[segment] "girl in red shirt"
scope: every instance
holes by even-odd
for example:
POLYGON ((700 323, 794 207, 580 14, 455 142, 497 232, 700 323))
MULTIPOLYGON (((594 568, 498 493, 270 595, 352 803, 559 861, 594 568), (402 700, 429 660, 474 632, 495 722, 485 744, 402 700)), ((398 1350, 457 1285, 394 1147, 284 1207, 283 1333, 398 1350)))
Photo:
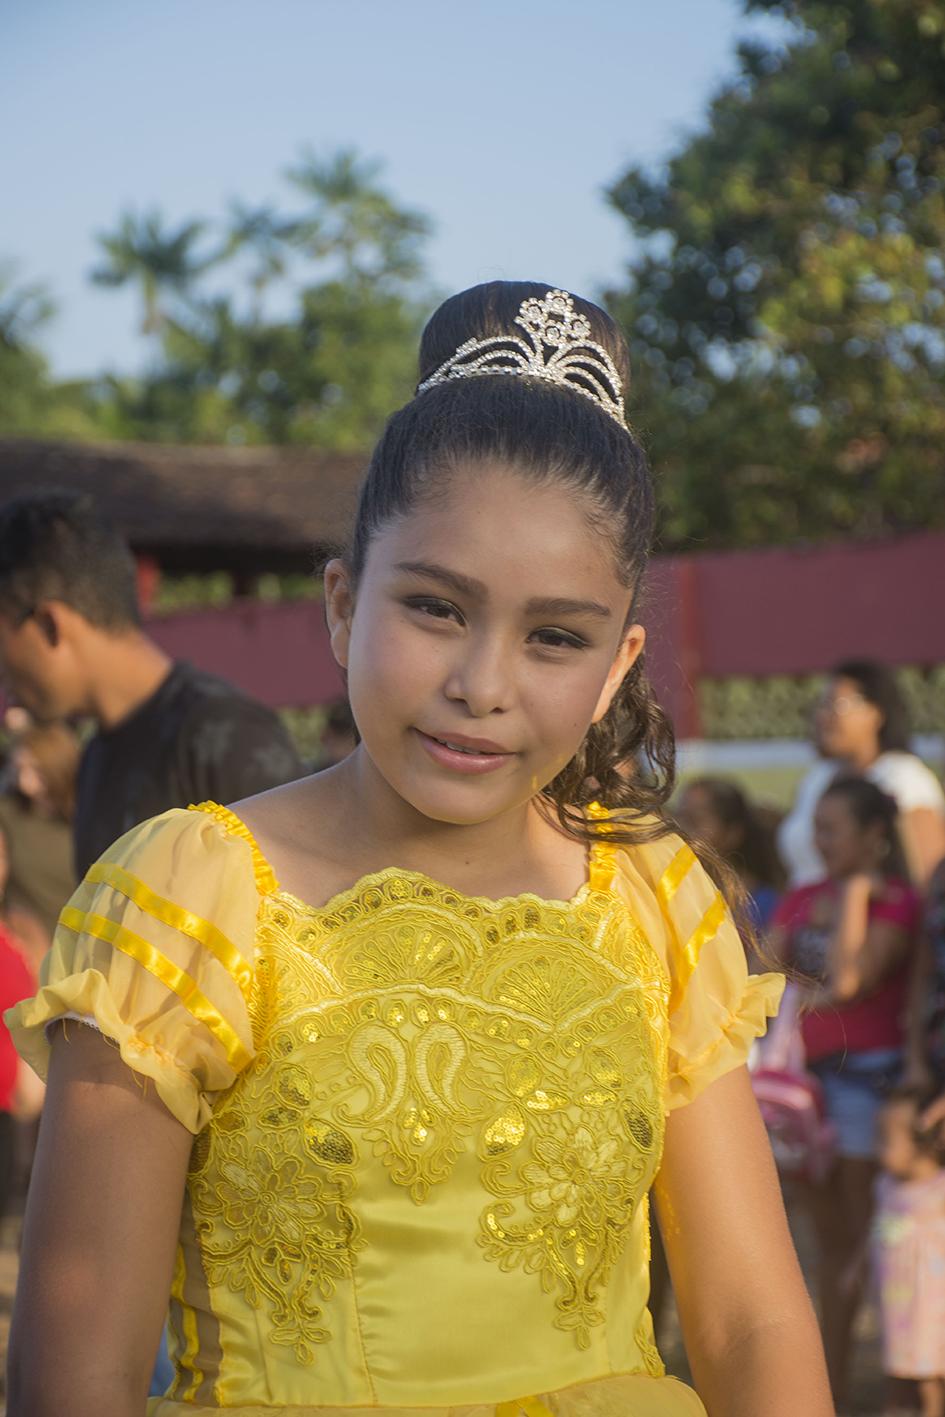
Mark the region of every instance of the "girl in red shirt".
POLYGON ((809 982, 801 1027, 808 1065, 822 1083, 827 1111, 837 1131, 837 1159, 825 1181, 811 1190, 811 1204, 820 1252, 820 1301, 825 1347, 836 1401, 843 1401, 852 1327, 862 1292, 856 1275, 870 1225, 876 1164, 876 1120, 886 1094, 898 1079, 903 1057, 905 1012, 911 957, 918 931, 921 902, 908 883, 897 834, 895 802, 873 783, 863 778, 846 777, 835 780, 820 799, 815 816, 815 841, 828 871, 825 879, 793 891, 782 901, 773 918, 771 946, 790 968, 809 982))

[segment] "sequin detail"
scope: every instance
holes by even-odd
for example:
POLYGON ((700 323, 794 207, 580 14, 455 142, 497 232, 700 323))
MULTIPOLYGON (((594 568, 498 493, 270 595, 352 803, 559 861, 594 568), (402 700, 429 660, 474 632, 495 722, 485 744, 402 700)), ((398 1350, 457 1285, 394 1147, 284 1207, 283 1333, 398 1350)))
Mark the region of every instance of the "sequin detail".
POLYGON ((357 1215, 357 1170, 375 1158, 417 1206, 450 1180, 461 1156, 478 1165, 482 1208, 468 1220, 485 1260, 507 1271, 521 1266, 552 1299, 551 1321, 585 1347, 592 1327, 603 1322, 600 1296, 658 1166, 662 1141, 668 981, 652 949, 617 895, 586 886, 570 904, 525 896, 499 902, 471 899, 412 872, 382 872, 317 911, 276 890, 261 901, 251 1015, 257 1055, 197 1142, 191 1176, 194 1215, 211 1284, 224 1284, 270 1312, 274 1341, 290 1345, 304 1364, 329 1337, 323 1306, 337 1284, 352 1278, 366 1242, 357 1215))

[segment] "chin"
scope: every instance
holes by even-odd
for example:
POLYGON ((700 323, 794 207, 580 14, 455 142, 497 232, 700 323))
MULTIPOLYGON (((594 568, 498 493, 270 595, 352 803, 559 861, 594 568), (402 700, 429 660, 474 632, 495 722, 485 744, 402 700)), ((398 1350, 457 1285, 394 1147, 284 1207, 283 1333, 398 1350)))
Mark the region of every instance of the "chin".
POLYGON ((502 791, 480 783, 456 784, 427 784, 420 788, 414 783, 405 783, 402 788, 396 782, 391 784, 403 799, 416 811, 429 820, 455 826, 476 826, 493 819, 528 802, 533 794, 526 788, 518 788, 507 784, 502 791))

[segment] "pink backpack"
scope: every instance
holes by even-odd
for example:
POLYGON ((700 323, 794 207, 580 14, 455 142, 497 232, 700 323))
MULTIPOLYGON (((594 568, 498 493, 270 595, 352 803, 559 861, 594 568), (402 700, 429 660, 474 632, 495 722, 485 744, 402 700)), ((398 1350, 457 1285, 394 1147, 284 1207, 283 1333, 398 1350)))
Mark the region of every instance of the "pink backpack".
POLYGON ((788 984, 778 1016, 772 1026, 752 1075, 752 1086, 769 1138, 777 1168, 783 1178, 820 1183, 828 1173, 834 1158, 835 1131, 826 1113, 822 1088, 818 1080, 805 1069, 798 1017, 801 994, 796 986, 788 984))

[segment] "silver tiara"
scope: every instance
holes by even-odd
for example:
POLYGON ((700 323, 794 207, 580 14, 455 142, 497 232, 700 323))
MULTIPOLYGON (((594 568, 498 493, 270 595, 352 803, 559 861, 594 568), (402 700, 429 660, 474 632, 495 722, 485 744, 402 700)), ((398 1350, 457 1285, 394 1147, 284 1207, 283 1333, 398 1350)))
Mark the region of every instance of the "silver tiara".
POLYGON ((573 297, 563 290, 550 290, 543 299, 529 298, 522 303, 514 322, 524 330, 527 338, 512 334, 481 339, 471 338, 457 348, 456 352, 417 387, 418 394, 436 385, 455 378, 504 374, 526 375, 567 386, 593 400, 626 430, 627 426, 620 377, 612 359, 604 347, 590 338, 591 327, 587 317, 575 311, 573 297))

